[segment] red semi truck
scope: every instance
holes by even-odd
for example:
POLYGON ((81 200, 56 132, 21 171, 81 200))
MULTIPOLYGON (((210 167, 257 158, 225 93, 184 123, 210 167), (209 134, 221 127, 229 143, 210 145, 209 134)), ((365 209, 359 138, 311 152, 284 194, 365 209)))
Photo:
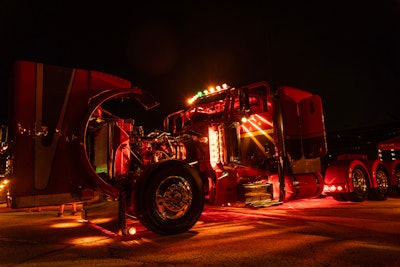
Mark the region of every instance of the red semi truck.
POLYGON ((399 161, 393 161, 389 164, 381 160, 367 160, 363 155, 344 155, 325 168, 322 163, 327 151, 322 104, 321 97, 306 91, 286 86, 273 89, 265 81, 238 87, 231 87, 225 84, 199 92, 190 99, 186 108, 169 115, 164 120, 164 130, 144 133, 143 127, 135 125, 135 117, 144 116, 136 107, 137 102, 146 110, 159 105, 148 92, 131 85, 127 80, 101 72, 63 67, 27 61, 16 61, 11 82, 11 95, 10 126, 7 132, 7 145, 3 145, 7 161, 7 187, 10 194, 11 208, 20 208, 53 205, 79 201, 84 204, 83 218, 90 219, 91 212, 98 211, 105 217, 110 206, 120 234, 127 234, 125 216, 136 218, 149 230, 162 234, 174 234, 187 231, 197 222, 205 204, 263 207, 298 199, 319 197, 323 192, 341 201, 362 201, 368 197, 380 200, 386 200, 390 186, 399 188, 399 161))

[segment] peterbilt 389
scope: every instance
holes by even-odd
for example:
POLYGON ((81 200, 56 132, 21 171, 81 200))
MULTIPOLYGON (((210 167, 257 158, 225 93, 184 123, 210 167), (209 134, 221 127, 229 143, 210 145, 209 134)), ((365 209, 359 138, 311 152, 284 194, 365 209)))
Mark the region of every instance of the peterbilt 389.
POLYGON ((327 150, 322 101, 319 96, 303 90, 287 86, 272 88, 268 82, 259 82, 234 88, 226 84, 201 91, 188 100, 187 107, 164 117, 164 129, 145 133, 143 127, 135 124, 135 116, 146 117, 145 112, 129 111, 139 103, 145 111, 159 105, 148 92, 132 85, 130 81, 103 72, 57 66, 29 61, 18 61, 14 64, 10 86, 10 123, 7 129, 7 142, 2 142, 2 158, 5 159, 3 180, 7 180, 11 208, 20 208, 56 205, 80 201, 84 206, 83 217, 90 218, 91 207, 98 203, 109 202, 114 209, 119 233, 127 234, 125 216, 137 219, 149 230, 162 234, 175 234, 188 231, 200 218, 205 204, 244 207, 264 207, 298 199, 315 198, 324 193, 342 201, 362 201, 368 197, 381 200, 386 199, 390 187, 398 187, 399 179, 396 174, 399 164, 367 159, 359 155, 345 155, 327 167, 322 166, 322 160, 327 154, 327 150))

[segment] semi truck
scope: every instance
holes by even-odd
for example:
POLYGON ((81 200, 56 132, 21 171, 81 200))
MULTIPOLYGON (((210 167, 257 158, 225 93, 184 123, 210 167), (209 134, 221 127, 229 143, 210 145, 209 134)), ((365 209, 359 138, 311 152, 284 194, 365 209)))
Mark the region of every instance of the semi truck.
POLYGON ((136 219, 148 229, 159 234, 177 234, 190 230, 201 216, 205 204, 241 207, 265 207, 299 199, 314 198, 326 194, 340 201, 362 201, 367 198, 385 200, 390 187, 399 187, 399 161, 388 162, 381 160, 369 160, 362 155, 343 155, 326 165, 327 148, 322 101, 318 95, 290 86, 271 87, 266 81, 236 87, 226 84, 202 90, 189 99, 185 108, 166 116, 163 122, 164 129, 146 133, 142 126, 136 125, 135 118, 146 116, 144 112, 159 105, 150 93, 131 84, 128 80, 102 72, 29 61, 18 61, 14 64, 10 84, 10 116, 6 142, 2 139, 2 158, 6 159, 3 178, 7 183, 11 208, 25 208, 77 202, 83 203, 82 219, 90 220, 93 213, 103 217, 111 215, 115 222, 113 230, 123 235, 127 234, 126 217, 136 219))

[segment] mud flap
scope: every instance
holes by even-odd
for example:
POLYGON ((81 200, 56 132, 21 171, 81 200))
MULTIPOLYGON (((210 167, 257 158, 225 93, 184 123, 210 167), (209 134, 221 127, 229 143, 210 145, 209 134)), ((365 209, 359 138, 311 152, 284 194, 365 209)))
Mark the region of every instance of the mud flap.
POLYGON ((109 231, 119 235, 126 235, 127 233, 125 211, 126 205, 125 198, 122 194, 118 199, 111 199, 106 196, 101 196, 98 202, 84 203, 82 211, 82 219, 96 226, 101 230, 106 232, 109 231))

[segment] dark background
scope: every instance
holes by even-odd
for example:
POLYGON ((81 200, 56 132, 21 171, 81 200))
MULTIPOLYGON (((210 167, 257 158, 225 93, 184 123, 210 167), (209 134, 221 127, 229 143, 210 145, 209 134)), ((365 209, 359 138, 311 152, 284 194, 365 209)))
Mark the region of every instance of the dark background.
POLYGON ((323 99, 327 131, 400 121, 399 99, 400 71, 400 1, 390 0, 361 1, 242 1, 215 1, 211 3, 204 1, 146 1, 142 4, 135 1, 10 1, 0 0, 0 24, 1 48, 0 53, 1 123, 7 123, 7 85, 11 64, 16 60, 29 60, 58 65, 97 70, 120 76, 152 93, 161 105, 147 113, 142 113, 135 117, 138 123, 144 125, 146 132, 155 128, 161 129, 163 117, 183 107, 186 99, 202 89, 225 82, 233 86, 265 80, 277 85, 287 85, 304 89, 320 95, 323 99))

